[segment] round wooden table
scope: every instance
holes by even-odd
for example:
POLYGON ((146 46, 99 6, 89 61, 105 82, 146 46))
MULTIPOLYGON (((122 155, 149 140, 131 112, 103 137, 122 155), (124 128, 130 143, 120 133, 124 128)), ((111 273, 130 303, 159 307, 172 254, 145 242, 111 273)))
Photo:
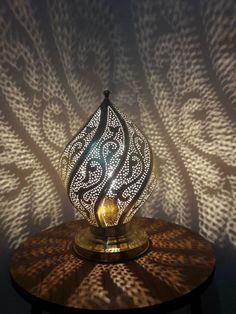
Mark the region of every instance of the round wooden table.
POLYGON ((209 242, 197 234, 184 227, 161 220, 146 218, 135 218, 140 227, 145 229, 151 241, 151 246, 148 252, 136 259, 125 263, 109 264, 104 264, 88 261, 74 255, 72 245, 78 226, 87 223, 83 220, 70 222, 49 229, 30 237, 13 252, 10 265, 10 272, 13 284, 17 291, 32 304, 32 313, 40 313, 44 310, 53 313, 79 313, 91 310, 107 310, 106 312, 114 310, 134 310, 145 313, 152 312, 164 313, 190 303, 192 313, 201 313, 200 296, 212 279, 215 266, 215 261, 212 249, 209 242))

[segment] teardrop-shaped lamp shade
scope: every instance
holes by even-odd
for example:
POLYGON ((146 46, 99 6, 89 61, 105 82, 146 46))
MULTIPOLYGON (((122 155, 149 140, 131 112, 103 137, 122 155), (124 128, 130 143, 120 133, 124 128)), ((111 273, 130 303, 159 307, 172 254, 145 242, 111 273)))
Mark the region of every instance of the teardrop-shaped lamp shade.
POLYGON ((133 216, 150 194, 155 184, 156 178, 156 171, 153 171, 154 163, 151 148, 148 141, 139 129, 122 114, 106 97, 100 106, 85 125, 67 145, 60 159, 60 169, 61 177, 66 188, 71 202, 74 206, 92 225, 102 227, 115 226, 119 224, 124 224, 130 221, 133 216))

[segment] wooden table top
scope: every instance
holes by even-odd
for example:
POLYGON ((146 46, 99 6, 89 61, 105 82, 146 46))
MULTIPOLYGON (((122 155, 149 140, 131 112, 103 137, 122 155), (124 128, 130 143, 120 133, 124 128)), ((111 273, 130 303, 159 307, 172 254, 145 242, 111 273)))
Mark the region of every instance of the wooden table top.
POLYGON ((125 263, 109 264, 100 264, 82 259, 74 255, 72 248, 73 240, 79 225, 86 224, 84 220, 66 223, 52 228, 30 237, 14 251, 11 258, 10 273, 14 284, 32 297, 43 302, 56 304, 71 309, 108 309, 106 310, 141 308, 159 305, 174 301, 204 285, 214 272, 215 261, 212 249, 209 242, 197 234, 184 227, 161 220, 146 218, 136 218, 137 223, 146 230, 151 241, 151 247, 146 254, 134 260, 125 263))

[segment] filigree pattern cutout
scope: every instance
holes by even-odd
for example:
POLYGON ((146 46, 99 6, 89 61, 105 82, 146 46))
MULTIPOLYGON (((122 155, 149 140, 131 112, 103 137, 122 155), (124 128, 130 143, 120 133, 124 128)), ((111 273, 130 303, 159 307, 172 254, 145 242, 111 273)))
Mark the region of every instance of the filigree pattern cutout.
MULTIPOLYGON (((143 182, 150 176, 150 170, 152 170, 152 161, 151 150, 148 142, 139 130, 132 124, 128 122, 127 124, 129 136, 129 147, 127 152, 127 156, 123 166, 113 181, 111 186, 107 193, 107 197, 114 197, 115 201, 118 205, 119 209, 119 214, 118 219, 122 215, 124 211, 127 211, 127 214, 123 222, 128 222, 139 208, 142 203, 140 199, 141 198, 145 199, 146 193, 148 197, 152 189, 145 192, 141 196, 137 201, 136 196, 142 186, 143 182), (127 207, 131 208, 128 212, 127 207), (135 203, 135 206, 132 205, 135 203)), ((156 173, 152 174, 156 177, 156 173)))
POLYGON ((100 108, 99 108, 88 123, 74 138, 66 147, 60 159, 60 174, 63 182, 65 186, 66 187, 68 183, 69 176, 74 166, 92 139, 96 132, 100 121, 100 116, 101 112, 100 108))
MULTIPOLYGON (((109 106, 108 109, 105 128, 103 133, 99 135, 99 141, 91 144, 92 140, 90 142, 91 148, 80 166, 76 168, 75 172, 71 181, 69 191, 69 195, 72 202, 76 207, 83 208, 90 214, 86 215, 91 224, 97 225, 97 222, 95 218, 95 204, 102 190, 109 179, 113 174, 120 163, 121 157, 124 153, 124 144, 125 138, 123 127, 114 111, 109 106)), ((100 122, 101 125, 104 122, 100 122)))
POLYGON ((5 0, 1 3, 0 36, 0 68, 1 134, 0 161, 2 170, 0 228, 6 244, 15 247, 32 232, 59 223, 64 219, 72 219, 73 215, 56 171, 60 154, 66 144, 95 110, 101 99, 101 90, 106 86, 114 86, 112 99, 145 133, 157 158, 158 166, 158 185, 150 199, 142 205, 142 215, 155 217, 163 213, 173 221, 195 229, 210 240, 236 245, 235 225, 236 221, 235 119, 235 39, 235 0, 206 1, 131 1, 131 6, 122 8, 132 20, 134 28, 128 29, 114 7, 106 1, 51 1, 31 1, 5 0), (17 136, 20 146, 14 143, 17 136))
POLYGON ((153 159, 150 145, 142 133, 138 130, 136 126, 132 123, 113 106, 108 99, 105 99, 92 118, 80 133, 66 147, 60 162, 61 173, 64 174, 64 168, 67 168, 67 178, 63 177, 65 186, 68 190, 69 196, 72 203, 91 224, 99 226, 102 218, 105 222, 105 226, 110 226, 128 222, 139 208, 142 203, 151 192, 154 187, 154 177, 156 177, 156 172, 152 173, 153 167, 153 159), (102 215, 100 219, 100 207, 106 202, 112 202, 112 214, 107 214, 108 208, 102 215), (78 152, 76 156, 76 160, 68 158, 68 154, 74 145, 79 145, 78 152), (89 124, 99 118, 93 136, 89 136, 85 133, 91 130, 89 124), (84 137, 88 138, 86 144, 83 146, 79 143, 84 137))

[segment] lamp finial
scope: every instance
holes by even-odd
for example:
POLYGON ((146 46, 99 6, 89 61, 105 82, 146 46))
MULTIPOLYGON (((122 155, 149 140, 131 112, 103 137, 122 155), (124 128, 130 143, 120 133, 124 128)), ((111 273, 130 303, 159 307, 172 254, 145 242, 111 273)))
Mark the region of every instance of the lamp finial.
POLYGON ((105 98, 109 98, 110 92, 109 90, 104 90, 103 95, 104 93, 105 98))

